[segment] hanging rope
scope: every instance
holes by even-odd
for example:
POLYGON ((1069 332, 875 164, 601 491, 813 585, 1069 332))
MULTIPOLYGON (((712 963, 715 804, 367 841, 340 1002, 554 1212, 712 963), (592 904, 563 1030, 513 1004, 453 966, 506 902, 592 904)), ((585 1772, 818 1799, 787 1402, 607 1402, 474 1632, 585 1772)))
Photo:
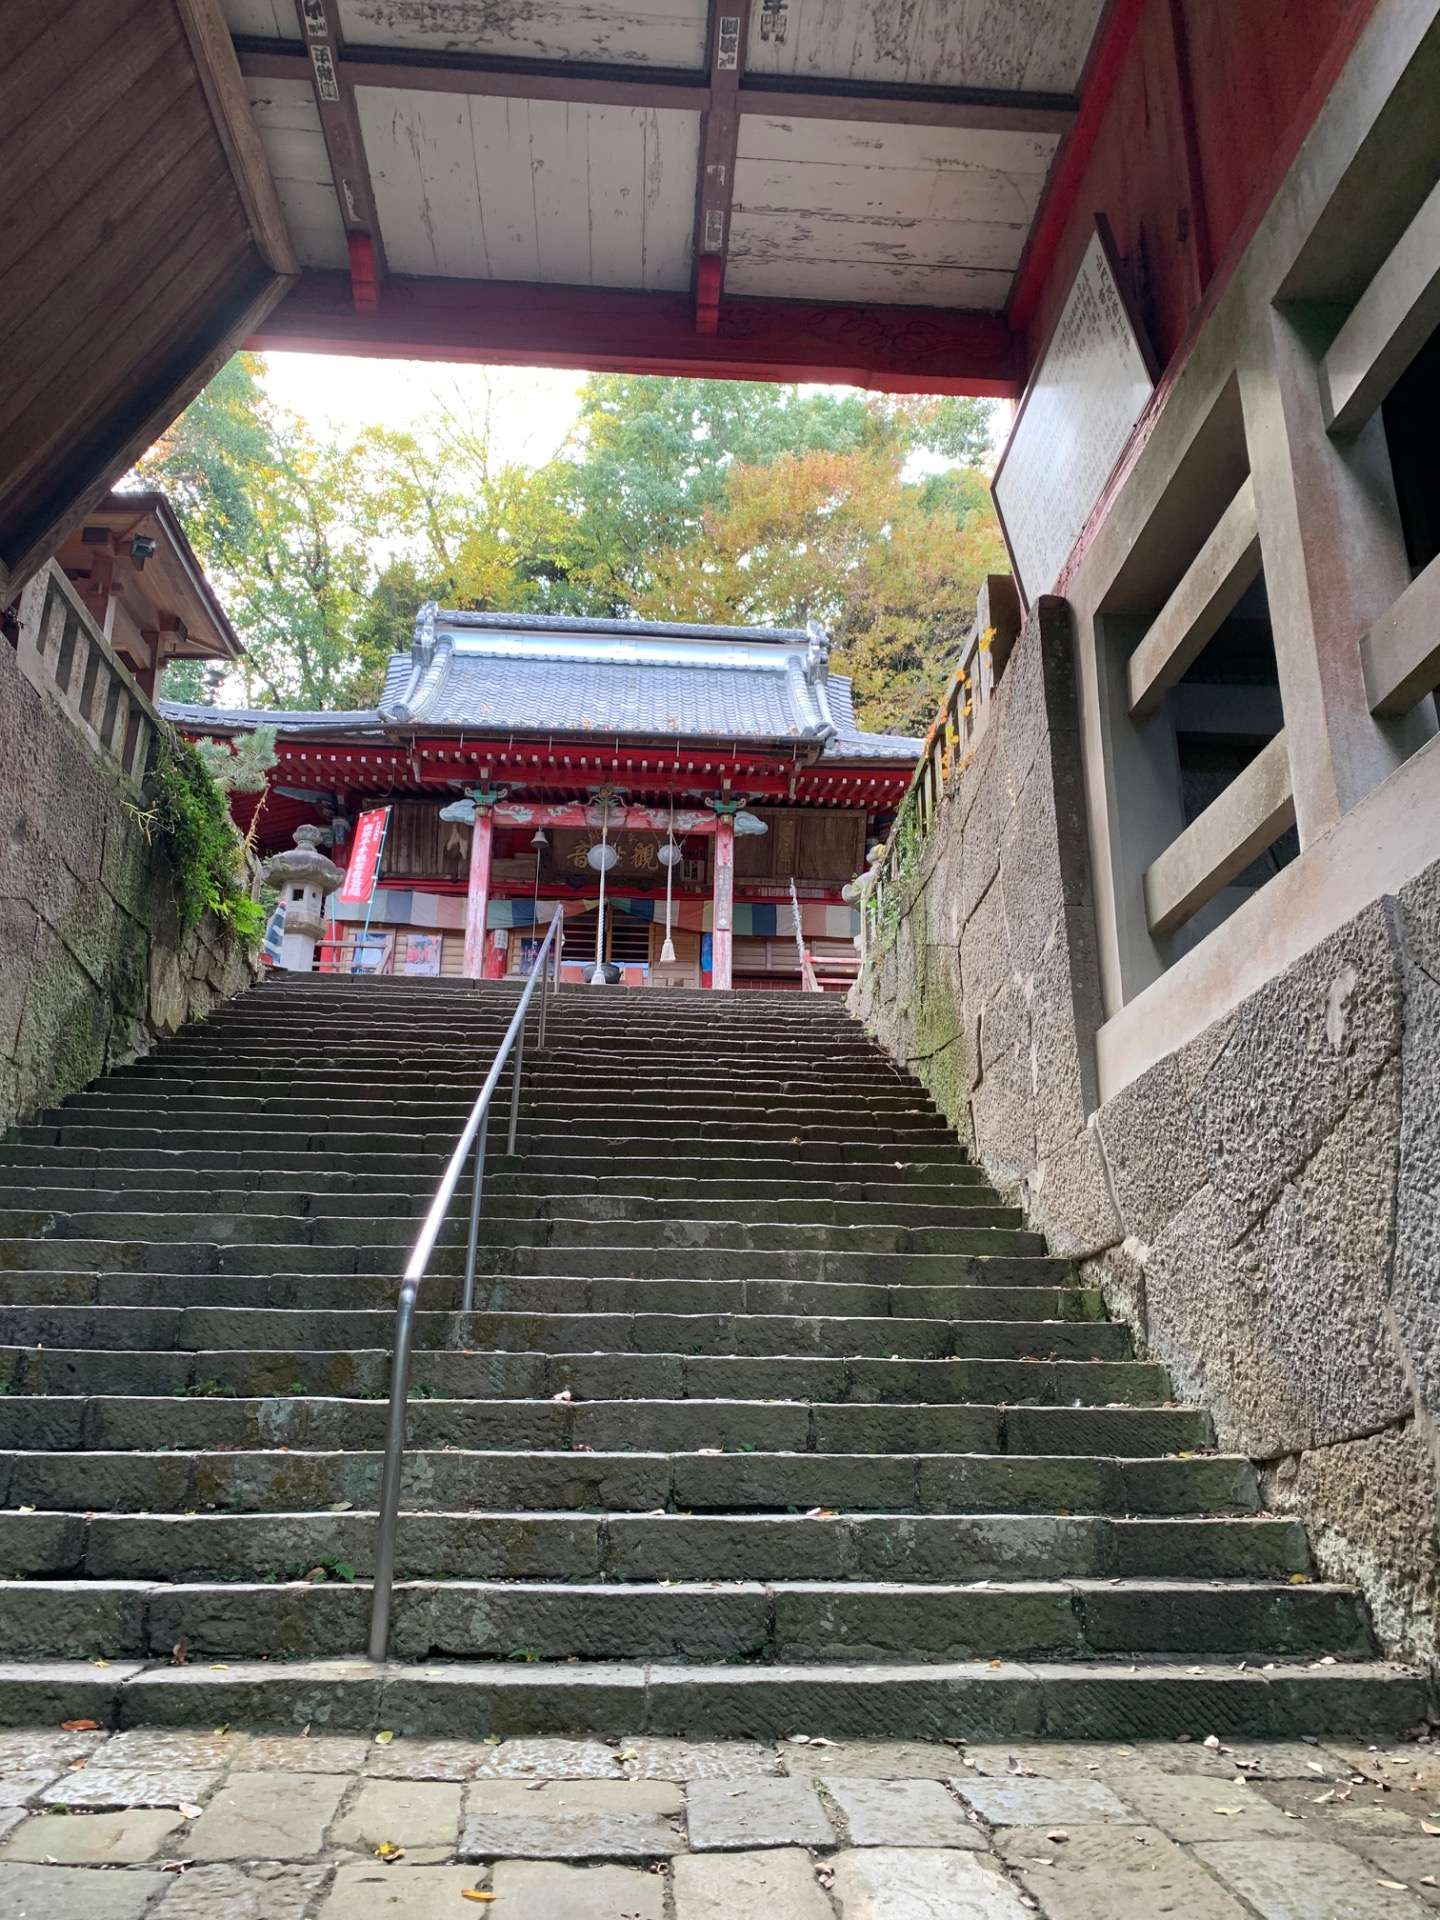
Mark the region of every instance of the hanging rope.
POLYGON ((673 878, 676 862, 673 857, 675 849, 674 834, 674 797, 673 790, 670 797, 669 820, 667 831, 667 850, 671 856, 666 862, 665 935, 660 957, 662 964, 674 964, 676 957, 672 936, 672 914, 673 878))

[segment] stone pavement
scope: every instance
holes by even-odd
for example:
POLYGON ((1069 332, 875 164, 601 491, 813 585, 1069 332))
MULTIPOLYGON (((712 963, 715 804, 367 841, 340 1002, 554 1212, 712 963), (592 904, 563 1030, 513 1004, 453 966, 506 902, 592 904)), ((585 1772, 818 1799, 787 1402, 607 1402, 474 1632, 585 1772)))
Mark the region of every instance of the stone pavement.
POLYGON ((1440 1748, 1426 1744, 1180 1741, 1131 1744, 980 1745, 806 1740, 691 1744, 678 1740, 451 1739, 259 1733, 216 1731, 0 1731, 0 1915, 19 1920, 423 1920, 490 1907, 504 1920, 1087 1920, 1415 1920, 1440 1909, 1440 1748))

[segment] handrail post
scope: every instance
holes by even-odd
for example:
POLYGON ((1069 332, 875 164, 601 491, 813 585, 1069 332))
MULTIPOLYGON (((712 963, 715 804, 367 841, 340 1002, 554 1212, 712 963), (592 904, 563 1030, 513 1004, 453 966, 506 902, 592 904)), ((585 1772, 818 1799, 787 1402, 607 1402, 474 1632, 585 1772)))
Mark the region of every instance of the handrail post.
POLYGON ((525 1023, 535 990, 544 985, 552 944, 558 956, 562 935, 562 916, 557 914, 523 987, 519 1003, 451 1155, 418 1234, 402 1280, 398 1305, 380 1499, 369 1639, 369 1658, 382 1663, 387 1653, 406 1432, 407 1407, 413 1347, 413 1322, 419 1290, 462 1178, 467 1154, 473 1149, 474 1157, 462 1303, 463 1312, 473 1311, 489 1111, 507 1059, 514 1055, 508 1151, 515 1152, 525 1023))
POLYGON ((488 1134, 488 1105, 481 1119, 476 1139, 465 1271, 462 1293, 462 1312, 473 1312, 477 1257, 479 1225, 483 1187, 484 1164, 488 1134))
POLYGON ((522 1066, 523 1062, 525 1031, 525 1023, 522 1018, 517 1035, 513 1053, 512 1080, 506 1154, 513 1156, 516 1151, 522 1066))
POLYGON ((374 1565, 369 1657, 382 1663, 386 1659, 395 1563, 413 1334, 413 1317, 418 1286, 407 1281, 402 1291, 398 1315, 387 1419, 386 1443, 379 1503, 379 1528, 374 1565))

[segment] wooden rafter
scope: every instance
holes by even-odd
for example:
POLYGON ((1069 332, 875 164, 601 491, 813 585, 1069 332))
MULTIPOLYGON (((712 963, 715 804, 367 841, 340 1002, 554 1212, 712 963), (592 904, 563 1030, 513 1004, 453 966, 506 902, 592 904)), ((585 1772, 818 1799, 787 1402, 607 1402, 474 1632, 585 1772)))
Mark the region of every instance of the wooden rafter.
MULTIPOLYGON (((409 54, 403 49, 346 45, 337 65, 345 86, 411 90, 706 113, 713 90, 707 74, 459 54, 409 54)), ((1072 96, 919 86, 912 87, 749 77, 735 89, 738 113, 1062 136, 1074 124, 1078 105, 1072 96)), ((291 43, 236 36, 235 44, 243 74, 263 80, 303 80, 311 77, 305 53, 291 43)))
POLYGON ((1014 399, 1019 394, 1015 339, 1001 315, 915 306, 853 305, 739 297, 727 299, 716 335, 697 334, 688 294, 486 280, 391 277, 378 313, 356 312, 343 273, 312 270, 252 334, 249 345, 257 351, 304 350, 374 356, 765 380, 803 380, 853 384, 896 393, 950 393, 1014 399))
POLYGON ((694 250, 695 322, 698 333, 716 334, 727 256, 739 130, 739 88, 748 42, 751 0, 711 0, 708 34, 709 103, 703 119, 697 186, 694 250))
POLYGON ((306 45, 302 57, 311 83, 347 240, 354 302, 358 312, 376 311, 385 274, 384 252, 352 82, 345 69, 337 0, 295 0, 297 20, 306 45))

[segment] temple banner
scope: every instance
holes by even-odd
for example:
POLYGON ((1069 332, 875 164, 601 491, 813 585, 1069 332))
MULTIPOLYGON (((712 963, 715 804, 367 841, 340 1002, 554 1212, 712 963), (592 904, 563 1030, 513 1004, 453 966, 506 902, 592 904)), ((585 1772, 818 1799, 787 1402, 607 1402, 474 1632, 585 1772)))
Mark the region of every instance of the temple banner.
POLYGON ((363 811, 358 820, 354 842, 344 882, 338 896, 339 901, 349 904, 363 904, 369 901, 375 888, 389 807, 363 811))

